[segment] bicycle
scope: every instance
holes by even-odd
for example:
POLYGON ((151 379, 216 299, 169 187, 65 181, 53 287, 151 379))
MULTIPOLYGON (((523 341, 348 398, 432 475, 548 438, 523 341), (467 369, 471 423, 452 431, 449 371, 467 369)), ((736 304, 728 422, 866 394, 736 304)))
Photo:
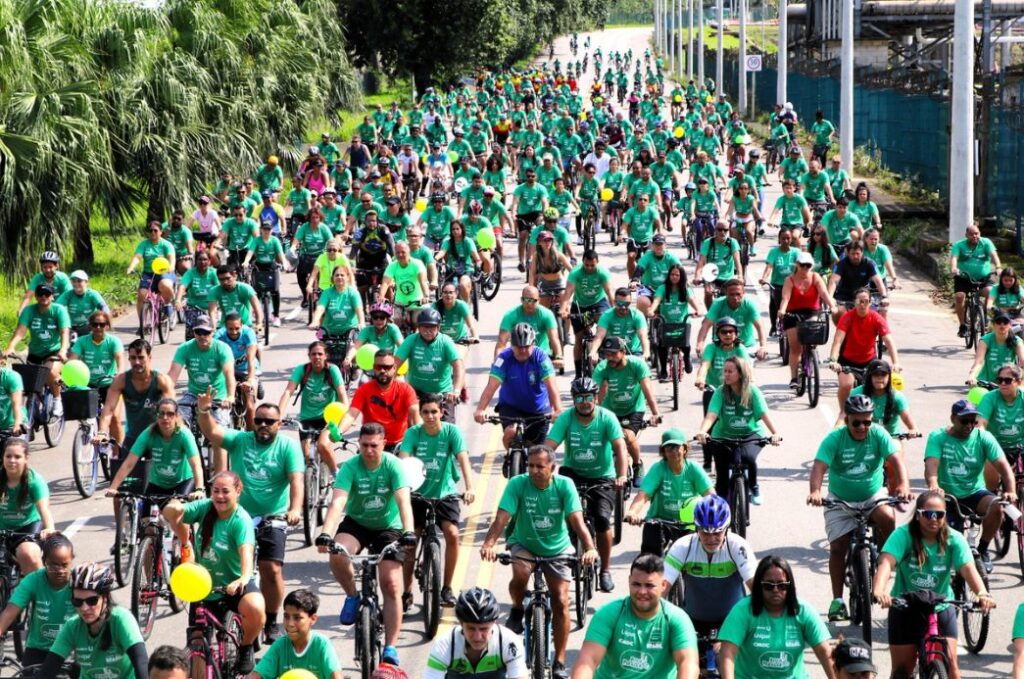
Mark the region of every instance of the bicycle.
MULTIPOLYGON (((658 332, 656 336, 658 345, 668 350, 667 361, 667 371, 672 384, 672 403, 673 411, 679 411, 680 393, 680 384, 682 380, 682 374, 692 372, 692 367, 690 353, 690 326, 687 320, 681 323, 669 323, 659 320, 658 324, 658 332)), ((656 353, 652 348, 652 354, 656 353)))
POLYGON ((346 367, 345 362, 349 347, 353 345, 358 334, 358 330, 354 328, 348 330, 341 334, 332 334, 321 327, 317 332, 317 338, 323 341, 327 350, 327 358, 328 362, 335 365, 341 373, 343 384, 348 388, 358 383, 362 372, 354 363, 346 367))
POLYGON ((440 598, 443 576, 442 549, 442 536, 436 520, 436 505, 450 498, 463 499, 462 494, 453 494, 444 498, 429 498, 413 492, 412 499, 424 503, 423 529, 419 539, 419 545, 415 560, 415 576, 423 598, 423 617, 427 638, 434 638, 440 621, 441 606, 440 598))
MULTIPOLYGON (((821 312, 815 317, 804 319, 799 319, 796 326, 798 339, 802 346, 799 364, 797 366, 797 388, 796 393, 797 397, 807 394, 810 407, 815 408, 819 402, 820 390, 819 361, 816 348, 827 343, 829 336, 829 324, 827 312, 821 312)), ((780 330, 780 337, 785 333, 780 330)), ((796 315, 786 314, 791 317, 796 315)))
MULTIPOLYGON (((694 524, 671 520, 652 518, 645 518, 644 525, 653 525, 658 529, 662 546, 662 557, 668 554, 674 542, 670 537, 677 536, 681 537, 694 532, 695 528, 694 524)), ((682 577, 678 577, 666 594, 668 601, 681 608, 684 603, 684 597, 682 577)))
POLYGON ((524 638, 527 665, 531 679, 545 679, 549 674, 554 655, 554 649, 552 641, 552 606, 551 595, 544 578, 542 565, 551 564, 567 564, 575 567, 578 563, 578 558, 569 556, 539 557, 516 556, 506 552, 497 554, 498 561, 504 565, 510 565, 513 560, 534 564, 532 588, 528 591, 523 601, 524 615, 524 638))
POLYGON ((623 208, 622 203, 616 200, 612 200, 607 202, 606 213, 606 219, 610 242, 615 246, 619 245, 621 241, 621 236, 623 208))
MULTIPOLYGON (((570 540, 576 553, 576 560, 574 568, 575 604, 576 619, 581 630, 586 624, 588 602, 596 591, 596 584, 599 574, 599 564, 595 563, 588 566, 583 565, 582 558, 584 550, 583 545, 575 533, 570 531, 570 540)), ((592 542, 596 544, 597 536, 592 522, 588 514, 588 508, 591 493, 598 490, 605 490, 614 488, 614 483, 603 479, 588 481, 580 479, 575 482, 578 492, 585 524, 590 534, 592 542)), ((621 526, 621 512, 616 508, 617 523, 621 526)))
POLYGON ((872 585, 878 559, 878 544, 869 518, 877 507, 885 505, 895 507, 903 503, 898 498, 887 497, 873 500, 867 505, 860 507, 838 499, 824 499, 821 506, 828 508, 839 508, 856 520, 856 527, 850 535, 850 543, 846 558, 846 568, 844 578, 849 596, 849 610, 851 622, 861 627, 862 639, 870 646, 872 642, 872 585))
MULTIPOLYGON (((970 510, 953 497, 946 495, 947 509, 953 509, 959 516, 960 522, 955 516, 951 518, 951 528, 962 521, 960 531, 968 541, 976 570, 984 585, 984 591, 989 591, 989 579, 977 548, 978 539, 980 535, 983 518, 970 510)), ((986 643, 990 625, 989 614, 978 610, 963 610, 961 622, 963 626, 965 645, 972 654, 979 654, 986 643)), ((954 596, 961 600, 970 601, 974 596, 962 575, 957 572, 953 574, 951 585, 954 596)))
POLYGON ((594 200, 587 200, 582 207, 582 221, 581 236, 583 240, 583 248, 584 252, 588 250, 596 250, 596 238, 600 216, 600 209, 594 200))
POLYGON ((745 439, 737 439, 709 437, 707 442, 728 448, 732 454, 733 459, 730 465, 729 488, 728 499, 731 512, 731 521, 730 528, 741 537, 746 537, 747 528, 750 522, 750 492, 748 488, 747 463, 739 458, 740 447, 745 444, 750 444, 762 447, 772 442, 771 437, 761 437, 745 439))
POLYGON ((101 403, 94 418, 80 420, 72 445, 72 464, 73 476, 76 487, 82 498, 90 498, 96 490, 99 475, 101 471, 105 480, 109 482, 112 477, 110 466, 110 460, 112 456, 111 444, 108 437, 103 443, 93 444, 93 440, 97 435, 99 412, 103 409, 101 403))
POLYGON ((22 427, 31 443, 35 438, 35 432, 41 430, 48 447, 52 448, 59 444, 63 436, 66 422, 64 416, 57 417, 53 416, 54 397, 49 388, 50 368, 49 364, 54 358, 41 365, 32 364, 25 362, 13 362, 10 367, 22 377, 25 400, 25 408, 28 416, 22 427))
MULTIPOLYGON (((318 429, 304 429, 297 420, 285 420, 286 423, 295 423, 298 427, 300 440, 310 440, 308 453, 306 457, 304 473, 303 518, 303 538, 306 547, 313 546, 315 539, 318 534, 317 530, 322 524, 332 492, 334 478, 326 464, 320 457, 316 447, 316 440, 320 433, 318 429)), ((349 449, 357 447, 350 441, 344 439, 338 443, 338 448, 349 449)))
MULTIPOLYGON (((527 453, 530 446, 525 439, 525 432, 526 426, 542 421, 550 422, 551 416, 547 414, 526 418, 504 418, 512 423, 515 428, 513 438, 504 456, 502 467, 502 475, 507 479, 526 473, 526 463, 527 453)), ((495 415, 486 417, 486 423, 502 425, 502 420, 500 416, 495 415)))
POLYGON ((380 660, 383 649, 384 626, 383 611, 378 599, 377 586, 377 566, 383 559, 398 555, 402 549, 397 541, 389 544, 378 554, 351 555, 345 547, 333 541, 329 547, 330 554, 342 554, 349 558, 358 569, 357 578, 360 584, 360 601, 357 613, 355 648, 355 660, 360 666, 361 679, 370 679, 380 660))
MULTIPOLYGON (((216 615, 203 601, 195 605, 194 624, 188 627, 187 633, 189 637, 188 656, 192 667, 196 667, 196 661, 201 662, 204 668, 202 675, 207 679, 233 678, 237 676, 236 669, 243 633, 241 618, 237 613, 228 610, 222 622, 216 615)), ((227 595, 226 587, 213 587, 211 594, 227 595)))
POLYGON ((927 618, 927 631, 918 646, 918 676, 922 679, 947 679, 951 670, 951 663, 948 653, 946 638, 939 633, 938 616, 935 610, 936 606, 943 604, 954 606, 964 615, 973 614, 977 607, 974 602, 957 599, 946 599, 929 591, 924 590, 910 593, 892 599, 892 606, 896 608, 913 608, 925 613, 927 618))
POLYGON ((698 650, 698 657, 700 672, 700 676, 706 679, 719 679, 720 673, 717 662, 717 654, 715 650, 715 645, 717 642, 718 629, 712 629, 706 634, 697 634, 698 650))
MULTIPOLYGON (((8 547, 8 540, 17 534, 13 531, 5 531, 0 531, 0 610, 6 609, 11 597, 21 578, 21 571, 14 553, 8 547)), ((24 609, 8 630, 11 637, 15 657, 20 660, 23 656, 27 634, 25 626, 29 618, 29 612, 24 609)), ((3 646, 6 646, 6 634, 3 638, 3 646)))
POLYGON ((979 294, 982 288, 988 285, 988 281, 975 281, 965 274, 961 274, 957 277, 969 283, 969 288, 965 295, 964 318, 967 328, 967 332, 964 338, 966 348, 971 349, 977 346, 977 342, 986 331, 988 322, 988 318, 985 312, 984 303, 979 294))
MULTIPOLYGON (((539 295, 542 301, 547 301, 546 307, 554 314, 558 330, 559 340, 562 347, 567 346, 569 338, 570 326, 569 319, 562 317, 560 313, 561 307, 561 298, 565 290, 564 284, 556 288, 541 288, 539 295)), ((560 375, 564 372, 560 370, 560 375)))
POLYGON ((1015 477, 1015 487, 1018 497, 1014 512, 1004 509, 1004 520, 993 543, 997 558, 1002 558, 1006 556, 1010 547, 1012 533, 1016 533, 1018 550, 1019 567, 1024 578, 1024 516, 1019 515, 1024 504, 1021 494, 1024 490, 1024 445, 1019 444, 1002 447, 1013 470, 1015 477), (1010 517, 1011 513, 1018 514, 1016 518, 1010 517))
POLYGON ((276 291, 274 284, 277 277, 278 265, 273 264, 268 270, 257 266, 252 270, 253 285, 261 304, 263 327, 263 337, 265 346, 270 346, 272 319, 272 293, 276 291))
POLYGON ((170 335, 177 323, 177 314, 173 312, 168 312, 169 305, 165 303, 158 291, 151 285, 148 289, 143 303, 141 321, 142 338, 147 338, 152 346, 156 346, 158 338, 160 344, 166 344, 170 335))
MULTIPOLYGON (((212 479, 215 473, 214 467, 215 463, 212 446, 200 427, 195 411, 195 398, 190 399, 183 397, 179 402, 179 409, 182 419, 188 426, 195 439, 203 466, 205 490, 209 496, 212 485, 212 479)), ((219 410, 221 406, 215 402, 211 407, 213 411, 219 410)))
POLYGON ((581 365, 581 373, 576 377, 588 377, 592 375, 594 367, 589 359, 592 346, 596 336, 594 328, 599 318, 599 314, 592 311, 580 311, 569 314, 570 324, 572 319, 578 320, 582 326, 582 330, 575 335, 574 342, 580 344, 580 354, 583 358, 581 365))

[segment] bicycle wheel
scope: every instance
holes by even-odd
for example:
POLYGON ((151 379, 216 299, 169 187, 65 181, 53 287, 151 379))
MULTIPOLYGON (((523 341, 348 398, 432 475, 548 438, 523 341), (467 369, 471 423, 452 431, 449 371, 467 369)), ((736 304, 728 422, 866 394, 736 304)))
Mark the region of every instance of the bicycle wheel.
POLYGON ((115 528, 114 553, 114 566, 115 576, 119 586, 126 586, 132 581, 132 570, 135 558, 136 548, 136 512, 134 499, 122 499, 118 510, 115 528))
POLYGON ((542 605, 534 605, 531 610, 531 618, 529 634, 529 647, 526 652, 531 679, 546 679, 547 651, 547 639, 544 609, 542 605))
POLYGON ((808 400, 811 408, 815 408, 818 404, 820 393, 820 384, 819 367, 816 353, 812 350, 809 358, 807 362, 809 369, 806 375, 808 400))
POLYGON ((319 464, 319 476, 320 484, 316 512, 318 524, 322 525, 326 516, 327 508, 333 489, 333 484, 334 480, 328 467, 322 460, 319 464))
POLYGON ((622 526, 624 513, 625 493, 620 487, 616 492, 613 521, 613 542, 616 546, 621 542, 622 532, 622 526))
MULTIPOLYGON (((23 645, 24 625, 12 625, 11 631, 12 643, 16 657, 21 658, 23 654, 23 645)), ((0 577, 0 605, 5 609, 13 592, 7 577, 0 577)), ((0 643, 6 644, 4 638, 0 638, 0 643)))
POLYGON ((670 366, 672 385, 672 399, 673 411, 679 411, 679 397, 682 368, 679 351, 672 351, 670 357, 670 366))
POLYGON ((270 294, 265 292, 263 296, 262 304, 264 339, 265 346, 270 346, 271 324, 271 317, 270 313, 272 309, 270 294))
POLYGON ((156 322, 156 328, 160 343, 163 344, 167 343, 170 333, 170 314, 165 314, 162 307, 157 308, 158 319, 156 322))
POLYGON ((174 613, 179 613, 184 610, 187 603, 175 595, 169 588, 169 576, 180 563, 181 547, 180 543, 177 537, 172 534, 172 550, 169 560, 169 568, 165 569, 164 564, 160 564, 160 577, 159 584, 161 589, 168 584, 168 602, 169 606, 174 613))
MULTIPOLYGON (((1024 516, 1015 523, 1015 528, 1018 551, 1018 564, 1023 578, 1024 576, 1024 516)), ((1021 503, 1018 500, 1018 509, 1021 503)))
POLYGON ((156 335, 157 331, 153 321, 154 317, 154 310, 151 300, 146 300, 143 305, 141 321, 142 337, 150 342, 151 346, 156 344, 156 335))
POLYGON ((750 247, 748 240, 744 237, 741 242, 740 247, 740 264, 745 271, 749 264, 750 254, 749 255, 750 247))
POLYGON ((731 529, 741 537, 746 537, 746 533, 748 520, 747 511, 747 497, 746 480, 743 475, 738 474, 731 480, 730 497, 729 501, 731 513, 731 529))
POLYGON ((778 333, 778 341, 781 363, 784 367, 789 364, 789 344, 787 332, 784 330, 778 333))
POLYGON ((480 317, 479 312, 479 283, 477 280, 473 280, 471 284, 470 295, 472 312, 474 319, 479 320, 480 317))
POLYGON ((62 439, 66 425, 66 421, 64 415, 58 417, 52 416, 52 395, 48 394, 43 400, 46 416, 45 422, 43 428, 44 439, 50 448, 56 447, 62 439))
POLYGON ((866 546, 855 553, 853 561, 851 585, 850 589, 851 609, 851 618, 854 609, 858 610, 855 622, 860 624, 863 639, 869 646, 872 642, 872 603, 870 555, 866 546))
POLYGON ((374 618, 374 612, 371 606, 363 606, 359 612, 357 631, 357 660, 360 665, 360 671, 362 679, 370 679, 379 662, 379 651, 374 633, 376 622, 374 618))
POLYGON ((573 533, 572 541, 576 553, 577 563, 574 569, 574 600, 576 619, 579 628, 583 629, 586 624, 588 604, 590 596, 590 584, 587 576, 591 567, 583 566, 581 560, 583 552, 582 545, 573 533))
POLYGON ((965 339, 965 344, 967 349, 971 349, 975 347, 978 336, 977 324, 975 318, 976 312, 976 308, 973 301, 969 301, 966 311, 967 331, 965 339))
POLYGON ((304 542, 307 547, 312 546, 317 534, 318 523, 317 518, 317 507, 320 489, 319 485, 319 465, 313 464, 307 464, 304 473, 303 520, 303 534, 304 542))
POLYGON ((508 478, 521 474, 525 472, 525 460, 524 453, 525 451, 519 448, 511 448, 509 451, 509 473, 508 478))
POLYGON ((934 659, 927 662, 923 667, 920 673, 921 679, 948 679, 948 671, 943 661, 938 659, 934 659))
POLYGON ((1009 550, 1013 532, 1012 523, 1005 515, 999 528, 994 535, 991 547, 993 551, 994 559, 1001 559, 1005 557, 1009 550))
MULTIPOLYGON (((986 643, 989 630, 990 618, 988 614, 976 609, 971 611, 961 611, 965 645, 972 654, 979 654, 986 643)), ((954 593, 957 598, 977 603, 978 599, 962 579, 958 576, 954 583, 954 593)), ((984 584, 984 591, 989 591, 989 580, 979 557, 975 555, 974 560, 976 568, 984 584)))
POLYGON ((425 537, 423 559, 423 566, 421 588, 423 601, 424 621, 427 638, 433 638, 436 634, 440 618, 440 594, 442 579, 441 546, 435 535, 425 537))
POLYGON ((88 498, 92 496, 96 488, 99 470, 99 455, 91 441, 92 435, 91 427, 81 426, 77 431, 73 441, 72 450, 72 461, 74 482, 78 491, 83 498, 88 498))
POLYGON ((148 640, 152 632, 155 623, 159 599, 159 592, 161 585, 159 581, 159 571, 160 547, 151 536, 146 536, 142 541, 137 551, 137 558, 133 571, 131 590, 131 612, 138 622, 139 628, 144 640, 148 640))
POLYGON ((668 597, 669 602, 679 607, 683 606, 684 601, 682 581, 682 577, 678 577, 669 590, 668 597))
POLYGON ((223 623, 226 633, 219 635, 219 642, 222 646, 220 654, 221 662, 220 670, 224 678, 237 676, 236 668, 239 657, 238 643, 243 637, 243 630, 240 616, 230 610, 225 616, 223 623))

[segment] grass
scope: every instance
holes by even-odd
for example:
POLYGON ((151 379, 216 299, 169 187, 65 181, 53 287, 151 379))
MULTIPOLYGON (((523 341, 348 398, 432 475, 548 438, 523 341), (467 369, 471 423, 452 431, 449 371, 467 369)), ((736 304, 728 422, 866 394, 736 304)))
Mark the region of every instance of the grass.
MULTIPOLYGON (((729 24, 723 34, 723 49, 727 52, 738 52, 740 43, 738 25, 729 24)), ((748 52, 762 50, 760 24, 747 23, 747 46, 748 52)), ((717 47, 717 41, 718 29, 713 26, 705 26, 703 30, 704 36, 704 42, 706 50, 714 51, 717 47)), ((765 30, 765 44, 762 53, 773 54, 777 53, 777 37, 772 30, 765 30)), ((681 29, 684 44, 689 40, 689 29, 681 29)))
POLYGON ((872 150, 863 147, 859 147, 854 150, 854 171, 860 175, 870 177, 889 194, 895 197, 912 202, 928 202, 935 203, 942 200, 939 192, 919 184, 913 177, 906 177, 892 171, 882 163, 880 151, 876 149, 872 150))

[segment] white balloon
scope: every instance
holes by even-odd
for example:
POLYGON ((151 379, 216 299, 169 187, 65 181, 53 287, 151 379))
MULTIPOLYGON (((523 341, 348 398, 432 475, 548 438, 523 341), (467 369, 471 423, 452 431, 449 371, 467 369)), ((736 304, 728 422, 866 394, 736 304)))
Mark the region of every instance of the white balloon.
POLYGON ((426 476, 424 465, 421 459, 410 456, 404 458, 400 458, 399 462, 402 466, 404 475, 412 491, 418 490, 425 482, 426 476))

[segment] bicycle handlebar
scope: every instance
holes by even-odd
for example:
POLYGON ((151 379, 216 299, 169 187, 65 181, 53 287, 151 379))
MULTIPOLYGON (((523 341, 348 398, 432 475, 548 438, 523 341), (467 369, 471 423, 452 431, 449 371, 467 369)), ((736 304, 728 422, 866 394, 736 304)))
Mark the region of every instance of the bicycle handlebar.
POLYGON ((560 563, 573 564, 579 562, 576 556, 561 555, 553 557, 524 556, 514 555, 509 552, 503 552, 496 555, 498 561, 504 565, 509 565, 514 560, 541 565, 549 563, 560 563))
POLYGON ((831 499, 827 498, 822 501, 822 506, 828 508, 838 508, 846 510, 850 513, 863 514, 868 514, 877 507, 882 505, 891 506, 899 506, 905 504, 905 502, 896 497, 884 497, 871 500, 869 504, 861 507, 840 499, 831 499))
MULTIPOLYGON (((511 423, 526 425, 543 421, 548 422, 552 419, 550 413, 536 416, 524 418, 520 417, 506 417, 505 420, 511 423)), ((486 422, 492 424, 502 424, 502 417, 498 415, 492 415, 485 418, 486 422)))
POLYGON ((901 432, 903 433, 892 434, 891 437, 895 440, 906 440, 920 438, 924 435, 920 432, 901 432))

